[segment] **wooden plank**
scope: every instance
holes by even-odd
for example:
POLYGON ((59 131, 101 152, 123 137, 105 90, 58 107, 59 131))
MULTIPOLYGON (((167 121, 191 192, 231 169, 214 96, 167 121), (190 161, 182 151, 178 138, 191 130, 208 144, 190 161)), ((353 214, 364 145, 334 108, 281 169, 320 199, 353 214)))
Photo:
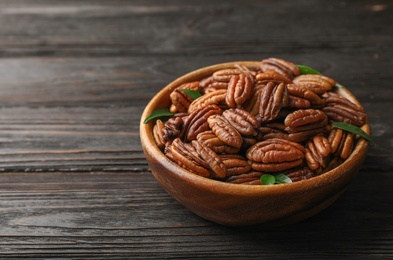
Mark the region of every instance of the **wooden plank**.
POLYGON ((307 53, 326 51, 343 53, 348 52, 371 51, 390 52, 393 41, 390 24, 393 24, 393 17, 389 14, 390 2, 385 0, 374 4, 367 1, 346 2, 332 1, 322 7, 302 0, 295 6, 289 2, 279 2, 274 5, 269 1, 244 1, 240 4, 236 1, 174 1, 80 1, 42 1, 25 0, 21 1, 1 1, 0 6, 0 56, 46 55, 77 56, 138 55, 179 55, 195 56, 225 55, 239 53, 245 54, 286 53, 294 52, 307 53), (336 19, 332 17, 343 17, 351 19, 336 19))
POLYGON ((388 173, 372 173, 362 171, 341 198, 332 206, 320 214, 306 221, 290 226, 267 229, 255 227, 234 229, 215 225, 196 216, 186 210, 160 188, 149 172, 133 173, 96 172, 92 174, 55 172, 50 173, 0 173, 0 205, 1 211, 0 226, 0 257, 60 257, 110 259, 125 257, 147 258, 152 256, 188 258, 191 251, 194 257, 222 258, 267 257, 271 259, 281 259, 283 254, 296 258, 317 257, 323 259, 340 258, 344 256, 354 259, 358 257, 371 258, 392 254, 392 233, 386 229, 391 213, 390 203, 393 199, 390 191, 392 182, 382 182, 376 178, 369 179, 371 174, 388 177, 388 173), (364 196, 365 192, 374 196, 364 196))

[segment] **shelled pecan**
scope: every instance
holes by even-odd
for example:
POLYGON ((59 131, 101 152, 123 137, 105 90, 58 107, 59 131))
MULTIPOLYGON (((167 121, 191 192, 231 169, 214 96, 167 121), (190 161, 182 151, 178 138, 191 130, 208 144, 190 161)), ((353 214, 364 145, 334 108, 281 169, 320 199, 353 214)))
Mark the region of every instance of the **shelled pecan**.
POLYGON ((220 155, 220 157, 226 168, 226 176, 228 177, 230 176, 243 174, 249 172, 251 169, 251 165, 248 163, 246 158, 240 155, 229 155, 223 154, 225 155, 220 155))
POLYGON ((196 91, 200 90, 199 89, 199 81, 194 81, 196 82, 192 82, 183 84, 177 88, 170 94, 170 98, 172 103, 170 109, 170 111, 174 113, 179 112, 187 112, 189 107, 193 100, 189 95, 185 93, 182 89, 186 89, 196 91))
POLYGON ((174 162, 178 164, 184 168, 198 175, 206 177, 210 177, 210 172, 208 169, 208 165, 199 155, 195 149, 190 143, 186 143, 182 142, 179 138, 176 138, 171 144, 169 148, 170 152, 174 162))
POLYGON ((276 172, 293 168, 302 164, 304 156, 305 148, 300 144, 285 140, 277 138, 272 138, 255 144, 247 151, 246 155, 250 162, 252 168, 257 171, 266 172, 276 172))
POLYGON ((278 117, 280 110, 288 104, 288 94, 286 85, 283 82, 277 85, 270 81, 263 89, 260 95, 260 101, 259 112, 258 116, 260 119, 261 123, 264 123, 272 121, 278 117))
POLYGON ((188 113, 190 113, 190 114, 196 110, 213 104, 216 105, 221 105, 219 104, 225 101, 225 100, 227 89, 218 89, 218 90, 207 93, 196 99, 191 103, 188 109, 188 113))
POLYGON ((231 125, 226 118, 220 115, 211 115, 207 120, 209 126, 217 137, 223 142, 231 146, 236 148, 240 148, 242 144, 242 138, 240 134, 236 129, 236 128, 231 125))
POLYGON ((326 106, 321 109, 328 115, 328 117, 333 121, 338 121, 347 123, 352 124, 357 126, 361 126, 365 123, 366 119, 366 115, 361 107, 353 103, 347 99, 338 95, 337 93, 329 92, 324 95, 326 102, 326 106))
POLYGON ((235 175, 231 176, 224 181, 226 182, 236 184, 256 185, 260 185, 260 178, 262 174, 262 172, 254 171, 252 171, 250 172, 238 175, 235 175))
POLYGON ((153 128, 153 136, 155 141, 157 145, 160 149, 164 148, 165 146, 166 141, 164 139, 164 131, 163 133, 164 124, 159 118, 156 122, 156 123, 153 128))
POLYGON ((291 182, 295 182, 303 180, 309 179, 315 176, 314 172, 308 168, 304 168, 299 170, 298 170, 288 173, 287 172, 287 176, 293 181, 291 182))
POLYGON ((329 157, 331 151, 331 147, 328 138, 322 135, 316 135, 307 142, 306 146, 306 150, 305 157, 308 165, 311 170, 313 170, 322 169, 326 167, 328 160, 328 155, 329 157))
POLYGON ((316 109, 299 109, 289 114, 285 119, 284 123, 286 127, 285 130, 290 133, 295 133, 307 131, 312 130, 320 130, 321 133, 327 125, 327 117, 325 113, 320 110, 316 109))
POLYGON ((264 72, 272 70, 292 80, 295 77, 300 75, 300 71, 298 67, 293 63, 288 61, 276 58, 263 59, 260 66, 262 71, 264 72))
POLYGON ((216 105, 212 104, 205 107, 200 108, 196 110, 187 117, 185 119, 184 127, 184 131, 181 137, 184 136, 186 141, 190 141, 195 140, 198 134, 207 130, 209 130, 209 125, 207 121, 207 120, 211 115, 218 114, 222 114, 222 110, 216 105))
MULTIPOLYGON (((325 105, 325 100, 318 96, 317 93, 312 90, 308 89, 307 87, 303 87, 295 84, 288 84, 287 87, 288 92, 291 96, 295 97, 309 101, 310 105, 312 105, 320 107, 324 105, 325 105)), ((292 106, 296 108, 300 108, 303 106, 292 106)))
POLYGON ((232 76, 228 84, 228 86, 225 99, 226 103, 229 107, 234 108, 239 106, 246 102, 250 96, 252 92, 253 83, 253 79, 246 74, 244 73, 240 73, 242 74, 232 76))
POLYGON ((337 154, 340 158, 345 159, 349 157, 353 149, 355 138, 354 134, 348 132, 342 131, 344 130, 334 128, 331 131, 328 138, 329 142, 331 145, 332 153, 337 154))
POLYGON ((312 74, 308 74, 304 75, 300 75, 296 77, 293 79, 293 83, 301 87, 304 87, 310 90, 319 95, 321 95, 329 91, 336 85, 336 81, 333 79, 322 75, 312 74))
POLYGON ((232 109, 225 110, 222 115, 226 118, 233 127, 243 136, 250 136, 254 137, 258 135, 258 128, 260 127, 260 123, 259 122, 253 115, 246 111, 242 109, 238 108, 230 108, 232 109))
POLYGON ((287 77, 286 76, 279 73, 274 70, 268 70, 268 71, 257 74, 255 78, 256 78, 257 83, 255 84, 260 85, 262 84, 265 85, 270 82, 277 84, 283 83, 288 84, 293 82, 287 77))
POLYGON ((197 135, 197 140, 205 145, 210 148, 218 154, 236 154, 239 150, 239 148, 233 147, 222 141, 210 130, 207 131, 203 132, 202 132, 197 135))

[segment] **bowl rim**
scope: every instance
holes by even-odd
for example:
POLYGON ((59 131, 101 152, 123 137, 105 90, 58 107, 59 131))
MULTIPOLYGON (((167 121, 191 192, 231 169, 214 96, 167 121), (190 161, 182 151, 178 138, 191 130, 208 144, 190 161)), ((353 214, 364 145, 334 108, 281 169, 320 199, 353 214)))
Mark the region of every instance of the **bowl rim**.
MULTIPOLYGON (((169 94, 182 83, 188 82, 194 80, 201 79, 219 69, 233 67, 237 64, 249 67, 258 67, 261 61, 234 61, 232 62, 220 63, 200 68, 185 74, 172 81, 155 94, 146 106, 141 116, 140 125, 140 137, 144 152, 155 158, 166 168, 185 181, 190 182, 194 185, 202 186, 207 189, 218 189, 224 193, 233 194, 234 191, 244 196, 255 196, 255 194, 263 194, 267 192, 270 194, 279 194, 302 189, 316 188, 327 182, 334 182, 343 177, 352 168, 357 166, 358 162, 357 158, 363 158, 367 152, 368 142, 362 138, 358 140, 350 156, 340 165, 322 174, 309 179, 284 184, 266 185, 247 185, 228 183, 218 180, 210 179, 196 174, 182 168, 165 156, 165 154, 160 150, 156 144, 152 133, 153 127, 152 122, 144 123, 144 119, 152 113, 155 108, 168 107, 166 103, 159 101, 164 97, 169 94)), ((362 107, 360 103, 352 93, 347 88, 341 87, 337 91, 362 107)), ((366 122, 361 128, 365 133, 370 134, 370 126, 367 117, 366 122)))

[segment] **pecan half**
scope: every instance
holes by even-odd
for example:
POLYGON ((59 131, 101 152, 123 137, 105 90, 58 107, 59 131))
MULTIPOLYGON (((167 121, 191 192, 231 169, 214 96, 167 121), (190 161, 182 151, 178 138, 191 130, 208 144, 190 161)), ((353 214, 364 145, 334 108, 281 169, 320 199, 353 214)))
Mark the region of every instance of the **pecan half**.
POLYGON ((257 143, 247 150, 246 155, 250 162, 252 168, 257 171, 268 172, 275 172, 285 170, 298 166, 303 163, 304 154, 305 150, 303 146, 297 143, 277 138, 273 138, 257 143))
POLYGON ((238 108, 230 108, 232 109, 225 110, 222 115, 226 118, 233 127, 235 127, 238 132, 243 136, 255 136, 258 134, 257 130, 260 126, 259 122, 253 115, 246 111, 242 109, 238 108))
POLYGON ((228 82, 224 82, 218 81, 213 78, 213 76, 210 76, 200 81, 201 92, 204 94, 211 92, 213 92, 219 89, 227 89, 228 85, 228 82))
POLYGON ((299 97, 289 94, 288 97, 288 104, 287 106, 291 108, 295 108, 300 109, 310 108, 311 107, 311 103, 307 99, 299 97))
POLYGON ((342 129, 333 128, 329 134, 329 135, 328 139, 331 146, 332 152, 332 153, 337 154, 340 158, 345 159, 347 159, 351 154, 353 150, 355 141, 355 137, 354 134, 341 130, 342 129))
POLYGON ((252 171, 252 172, 236 175, 231 176, 225 180, 226 182, 231 183, 237 184, 256 185, 260 185, 260 178, 262 174, 262 172, 252 171))
POLYGON ((211 115, 207 120, 208 123, 210 127, 214 133, 220 140, 229 145, 236 148, 240 148, 242 144, 242 138, 238 131, 230 124, 226 118, 220 115, 211 115))
POLYGON ((302 180, 309 179, 315 176, 315 174, 308 168, 302 168, 304 169, 297 170, 286 174, 292 181, 293 182, 301 181, 302 180))
POLYGON ((283 83, 278 84, 280 85, 276 85, 272 82, 269 82, 263 89, 260 96, 260 101, 259 112, 258 116, 260 117, 260 121, 263 123, 271 121, 277 118, 281 109, 288 104, 288 94, 286 85, 283 83))
POLYGON ((210 177, 210 172, 208 169, 208 164, 201 158, 192 145, 188 143, 184 143, 177 137, 172 143, 169 148, 174 162, 180 166, 198 175, 205 177, 210 177))
POLYGON ((269 58, 262 60, 262 61, 260 66, 262 71, 264 72, 272 70, 292 80, 296 76, 300 75, 300 71, 298 67, 293 63, 288 61, 276 58, 269 58))
POLYGON ((217 179, 221 179, 225 177, 226 177, 226 167, 219 156, 212 150, 206 146, 199 142, 193 139, 192 144, 192 145, 203 160, 207 163, 214 174, 212 177, 217 179))
POLYGON ((188 109, 188 113, 190 114, 196 110, 213 104, 218 105, 225 100, 227 90, 225 89, 220 89, 215 91, 207 93, 196 99, 191 103, 188 109))
POLYGON ((246 102, 252 92, 253 83, 253 79, 246 74, 242 73, 241 74, 232 76, 231 80, 228 84, 225 101, 228 106, 233 108, 241 105, 246 102))
POLYGON ((220 155, 220 157, 226 168, 226 176, 238 175, 246 173, 250 171, 251 167, 249 163, 247 162, 246 158, 240 155, 220 155))
POLYGON ((184 129, 185 119, 189 116, 185 113, 177 113, 171 118, 167 120, 162 128, 163 138, 164 142, 168 142, 178 137, 181 137, 183 129, 184 129))
POLYGON ((184 130, 185 128, 185 133, 180 136, 184 136, 186 141, 190 141, 196 139, 197 135, 202 132, 206 131, 210 129, 207 120, 211 115, 218 114, 222 114, 222 110, 216 105, 212 104, 214 105, 209 105, 205 107, 197 109, 186 118, 185 125, 184 130))
POLYGON ((260 96, 264 89, 265 85, 260 85, 258 86, 254 86, 253 91, 250 98, 249 99, 243 106, 243 109, 247 111, 251 114, 255 116, 258 115, 261 101, 260 96))
POLYGON ((263 84, 265 85, 270 82, 272 82, 276 84, 284 83, 288 84, 292 82, 289 78, 281 74, 280 74, 273 70, 270 70, 265 72, 257 74, 256 77, 257 85, 263 84))
POLYGON ((327 163, 328 157, 331 151, 331 147, 328 138, 325 137, 321 135, 315 135, 311 140, 307 142, 306 147, 306 153, 305 157, 308 165, 311 170, 314 170, 321 169, 325 168, 327 163))
POLYGON ((311 104, 315 106, 321 106, 325 105, 325 100, 318 96, 314 91, 309 89, 306 87, 301 86, 294 84, 289 84, 287 85, 288 93, 292 96, 296 96, 296 97, 308 100, 310 103, 311 104))
POLYGON ((329 91, 336 85, 336 81, 333 79, 326 76, 315 74, 306 74, 304 75, 300 75, 296 77, 293 79, 293 83, 294 83, 299 86, 304 87, 311 90, 315 93, 319 95, 321 95, 328 91, 329 91))
POLYGON ((153 135, 155 142, 160 149, 164 148, 165 146, 166 141, 164 139, 164 135, 163 131, 162 131, 164 127, 164 123, 159 119, 157 119, 156 123, 153 128, 153 135))
POLYGON ((347 123, 352 124, 358 126, 362 126, 366 121, 366 115, 361 107, 353 103, 344 97, 332 92, 327 92, 324 96, 326 100, 326 106, 321 109, 328 115, 328 117, 333 121, 338 121, 347 123))
POLYGON ((318 129, 322 132, 325 127, 326 127, 328 122, 326 114, 320 110, 314 109, 300 109, 291 113, 285 118, 284 123, 286 127, 285 130, 290 133, 294 133, 318 129))
POLYGON ((195 82, 186 83, 181 85, 177 88, 170 94, 170 98, 172 102, 171 107, 170 105, 170 110, 172 113, 181 112, 187 112, 188 110, 189 105, 191 104, 193 100, 189 95, 185 93, 182 89, 187 89, 195 91, 199 91, 199 81, 195 81, 195 82))
POLYGON ((230 69, 225 69, 219 70, 213 73, 212 78, 216 81, 225 82, 229 82, 233 76, 238 75, 242 73, 242 70, 241 70, 237 68, 228 68, 230 69))
POLYGON ((240 148, 233 147, 222 141, 210 130, 208 130, 197 135, 197 140, 202 143, 206 146, 208 147, 218 154, 234 154, 238 153, 239 149, 240 148))

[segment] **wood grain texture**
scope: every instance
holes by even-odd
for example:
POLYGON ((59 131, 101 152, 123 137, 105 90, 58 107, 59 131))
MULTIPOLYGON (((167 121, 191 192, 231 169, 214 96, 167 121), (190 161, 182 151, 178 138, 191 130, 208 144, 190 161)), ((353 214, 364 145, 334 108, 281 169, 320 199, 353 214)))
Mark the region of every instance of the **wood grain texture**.
POLYGON ((277 259, 393 259, 393 196, 391 191, 393 183, 393 123, 390 119, 393 102, 392 74, 393 60, 393 7, 390 1, 240 1, 179 1, 127 1, 5 0, 0 2, 0 259, 81 259, 206 258, 239 259, 252 258, 277 259), (352 91, 365 107, 372 127, 372 135, 377 144, 370 148, 367 159, 358 176, 339 200, 321 214, 295 225, 271 229, 251 228, 227 228, 204 220, 189 212, 167 194, 152 177, 142 151, 138 133, 140 116, 146 104, 157 91, 174 79, 197 68, 223 62, 241 60, 259 60, 272 56, 279 57, 310 66, 335 79, 352 91))

